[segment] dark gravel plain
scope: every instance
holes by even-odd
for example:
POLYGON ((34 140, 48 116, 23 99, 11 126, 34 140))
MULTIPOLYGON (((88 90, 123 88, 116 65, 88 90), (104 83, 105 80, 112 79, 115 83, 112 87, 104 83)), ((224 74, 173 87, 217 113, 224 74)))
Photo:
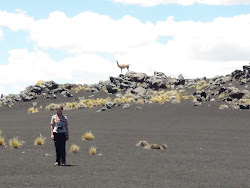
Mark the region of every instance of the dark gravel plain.
POLYGON ((70 139, 67 143, 67 166, 53 167, 55 160, 55 151, 53 142, 50 138, 50 118, 56 112, 45 110, 45 106, 51 102, 58 103, 64 99, 47 100, 41 98, 36 100, 38 107, 43 104, 43 108, 39 113, 31 114, 27 113, 28 108, 32 107, 32 102, 20 102, 9 108, 0 108, 0 127, 7 143, 14 136, 18 136, 25 143, 18 149, 0 147, 0 187, 58 187, 129 188, 135 188, 140 187, 144 188, 207 187, 218 187, 233 188, 250 187, 250 134, 249 111, 229 109, 219 110, 216 102, 205 103, 200 106, 195 107, 189 102, 178 104, 152 104, 140 105, 142 110, 135 110, 136 105, 132 105, 129 109, 123 109, 119 107, 103 112, 95 112, 101 107, 96 107, 92 109, 84 109, 64 111, 69 120, 70 139), (134 146, 141 140, 145 140, 150 143, 167 144, 169 149, 163 150, 149 150, 134 146), (96 138, 91 141, 85 141, 81 139, 82 134, 90 129, 96 138), (33 146, 34 140, 41 134, 47 138, 45 144, 41 146, 33 146), (81 147, 78 153, 70 153, 69 149, 72 144, 76 144, 81 147), (97 155, 91 156, 89 150, 91 146, 97 147, 97 155))

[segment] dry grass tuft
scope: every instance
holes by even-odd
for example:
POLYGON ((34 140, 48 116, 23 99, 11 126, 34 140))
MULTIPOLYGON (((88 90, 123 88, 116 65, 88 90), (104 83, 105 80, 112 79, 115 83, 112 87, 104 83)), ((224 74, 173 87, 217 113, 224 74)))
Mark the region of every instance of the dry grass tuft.
POLYGON ((5 140, 3 136, 0 135, 0 146, 4 146, 7 147, 6 143, 5 145, 5 140))
POLYGON ((13 139, 10 139, 9 142, 10 147, 13 148, 17 149, 18 148, 22 145, 21 141, 19 141, 18 137, 13 137, 13 139))
POLYGON ((75 153, 79 151, 80 147, 74 144, 72 144, 70 148, 70 152, 73 153, 75 153))
POLYGON ((208 82, 207 84, 205 80, 202 80, 198 82, 196 86, 197 91, 198 90, 201 90, 207 87, 208 86, 209 86, 208 82))
POLYGON ((93 140, 94 139, 94 135, 90 132, 92 131, 87 131, 89 132, 84 133, 82 137, 83 140, 93 140))
POLYGON ((56 108, 58 105, 59 104, 52 103, 50 104, 47 106, 46 105, 46 110, 50 110, 51 111, 56 110, 56 108))
POLYGON ((47 139, 40 134, 40 136, 34 141, 34 145, 43 145, 45 143, 45 139, 47 139))
POLYGON ((4 138, 2 135, 2 131, 0 129, 0 146, 6 146, 4 138))
POLYGON ((40 80, 36 82, 36 85, 41 85, 45 82, 42 80, 40 80))
POLYGON ((82 90, 85 90, 87 88, 85 86, 79 85, 76 87, 71 88, 71 90, 75 92, 76 93, 77 93, 82 90))
POLYGON ((90 152, 90 155, 95 155, 97 152, 97 148, 93 146, 90 148, 89 154, 90 152))
POLYGON ((28 109, 28 113, 35 113, 39 112, 38 109, 39 108, 37 108, 32 107, 28 109))
POLYGON ((65 102, 64 109, 65 110, 71 110, 76 108, 78 103, 76 102, 70 102, 72 103, 68 102, 66 104, 65 102))
POLYGON ((145 104, 144 100, 142 99, 138 99, 140 100, 137 100, 136 104, 141 104, 141 105, 145 104))
POLYGON ((181 90, 172 90, 164 92, 163 90, 158 92, 156 90, 153 94, 150 100, 151 102, 156 103, 162 104, 170 102, 176 104, 180 103, 182 101, 187 100, 190 98, 187 94, 187 91, 183 89, 181 90))

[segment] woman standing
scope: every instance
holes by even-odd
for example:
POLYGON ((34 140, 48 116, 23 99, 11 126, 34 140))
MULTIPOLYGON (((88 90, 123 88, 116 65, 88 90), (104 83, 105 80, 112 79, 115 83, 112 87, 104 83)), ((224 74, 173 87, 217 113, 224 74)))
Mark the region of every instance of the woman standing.
POLYGON ((66 149, 65 151, 66 142, 69 138, 68 124, 68 120, 67 117, 62 114, 63 108, 63 106, 59 105, 58 105, 56 109, 56 113, 58 114, 53 115, 51 119, 51 139, 55 141, 54 142, 56 150, 56 161, 55 166, 60 166, 62 163, 62 166, 66 166, 66 149))

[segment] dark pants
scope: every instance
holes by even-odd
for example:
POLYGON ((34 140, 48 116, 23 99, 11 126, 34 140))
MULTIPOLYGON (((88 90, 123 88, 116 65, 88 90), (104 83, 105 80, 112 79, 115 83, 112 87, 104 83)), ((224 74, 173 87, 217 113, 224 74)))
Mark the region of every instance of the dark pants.
POLYGON ((54 142, 56 150, 56 163, 57 161, 60 165, 60 162, 65 163, 66 161, 66 153, 65 149, 66 143, 66 137, 65 133, 53 133, 54 135, 54 142))

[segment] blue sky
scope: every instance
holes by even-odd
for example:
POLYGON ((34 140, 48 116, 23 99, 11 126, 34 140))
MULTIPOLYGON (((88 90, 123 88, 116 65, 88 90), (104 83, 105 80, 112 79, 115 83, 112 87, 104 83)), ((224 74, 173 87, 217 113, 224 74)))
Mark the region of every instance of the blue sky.
POLYGON ((60 11, 64 12, 67 16, 71 17, 82 12, 87 11, 98 12, 96 13, 107 15, 115 19, 121 18, 125 15, 130 15, 139 19, 143 22, 148 21, 154 22, 160 20, 165 20, 169 16, 174 16, 177 21, 189 20, 200 21, 210 21, 217 17, 221 16, 226 17, 230 17, 241 14, 248 14, 250 11, 250 5, 240 5, 229 6, 223 5, 219 6, 215 5, 206 5, 197 3, 191 6, 185 6, 178 4, 159 5, 151 7, 143 7, 139 5, 127 5, 115 3, 111 0, 73 0, 69 1, 61 0, 52 0, 54 1, 46 0, 36 0, 38 1, 30 0, 10 0, 6 1, 1 1, 0 4, 1 10, 6 10, 13 13, 17 9, 21 9, 27 12, 28 15, 30 15, 36 19, 47 18, 50 12, 56 11, 60 11))
POLYGON ((18 93, 26 87, 35 83, 39 80, 54 80, 59 83, 69 82, 78 83, 96 83, 100 80, 108 79, 110 75, 117 76, 120 72, 115 63, 116 58, 122 64, 131 64, 131 71, 144 72, 151 76, 154 71, 160 71, 169 76, 177 76, 182 73, 187 78, 192 78, 206 76, 210 77, 218 75, 225 75, 237 68, 239 69, 250 61, 250 6, 250 0, 185 0, 180 1, 174 0, 163 0, 161 4, 156 0, 94 0, 90 1, 84 0, 74 0, 70 1, 58 0, 48 1, 20 0, 0 1, 0 93, 18 93), (199 67, 207 67, 202 69, 199 67))

